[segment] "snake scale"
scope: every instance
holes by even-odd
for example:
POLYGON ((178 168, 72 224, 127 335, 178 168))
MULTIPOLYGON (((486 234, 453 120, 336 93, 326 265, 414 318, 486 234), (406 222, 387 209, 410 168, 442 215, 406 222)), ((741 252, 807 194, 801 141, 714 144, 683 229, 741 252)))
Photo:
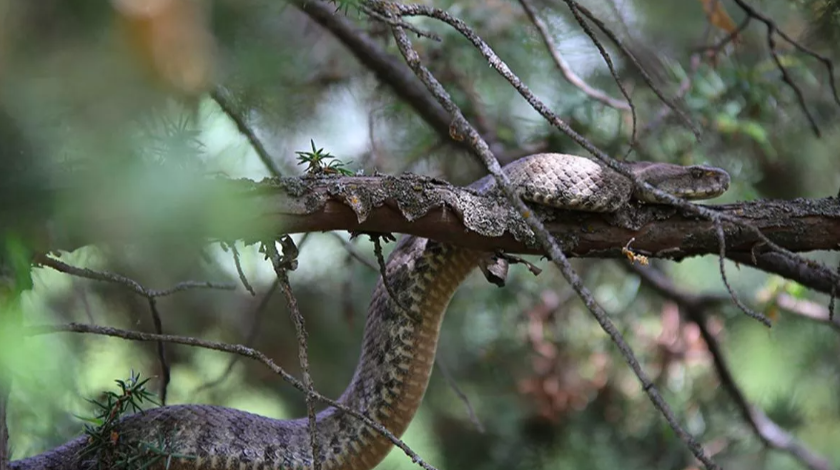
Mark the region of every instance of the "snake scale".
MULTIPOLYGON (((487 254, 407 235, 401 239, 387 262, 386 278, 399 298, 399 306, 391 298, 380 279, 374 291, 367 317, 361 354, 354 376, 339 401, 381 423, 398 437, 404 432, 421 403, 433 366, 440 325, 450 299, 462 281, 487 254), (400 308, 406 308, 411 315, 401 314, 400 308)), ((171 459, 171 470, 224 469, 313 469, 313 459, 307 419, 276 420, 225 407, 202 405, 178 405, 157 408, 123 418, 117 446, 133 442, 165 442, 170 453, 192 457, 171 459)), ((566 209, 600 212, 614 212, 631 199, 650 200, 647 195, 635 192, 630 180, 586 158, 559 154, 537 154, 517 160, 503 168, 525 201, 566 209)), ((356 419, 331 406, 317 415, 318 460, 324 470, 368 470, 377 465, 391 449, 392 443, 356 419)), ((636 176, 655 187, 678 197, 700 199, 717 196, 729 187, 729 174, 713 167, 637 162, 626 164, 636 176)), ((75 470, 95 467, 95 462, 80 462, 77 455, 87 442, 81 437, 45 453, 11 463, 11 470, 75 470)), ((495 182, 487 176, 471 185, 479 192, 494 191, 495 182)))

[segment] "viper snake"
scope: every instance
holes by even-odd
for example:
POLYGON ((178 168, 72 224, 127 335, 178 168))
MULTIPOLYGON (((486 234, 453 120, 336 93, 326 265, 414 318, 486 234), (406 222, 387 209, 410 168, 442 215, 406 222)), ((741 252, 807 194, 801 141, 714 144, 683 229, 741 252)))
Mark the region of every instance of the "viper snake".
MULTIPOLYGON (((375 288, 368 311, 361 354, 354 376, 338 402, 369 416, 399 437, 406 429, 422 401, 433 366, 440 327, 445 310, 458 285, 487 254, 410 235, 402 238, 388 259, 385 278, 399 299, 392 299, 380 278, 375 288)), ((191 404, 161 407, 128 416, 120 424, 119 445, 142 442, 163 442, 170 453, 190 458, 173 458, 168 467, 173 470, 220 469, 313 469, 313 456, 307 419, 278 420, 224 407, 191 404)), ((515 161, 504 168, 512 184, 526 202, 579 211, 614 212, 633 199, 644 201, 652 200, 646 193, 637 191, 628 179, 588 159, 562 154, 537 154, 515 161)), ((353 417, 331 406, 316 415, 316 426, 320 467, 326 470, 369 470, 378 464, 392 448, 392 442, 353 417)), ((638 162, 625 164, 639 179, 675 196, 690 199, 717 197, 729 187, 729 175, 721 169, 702 166, 683 166, 661 163, 638 162)), ((11 470, 73 470, 98 467, 97 462, 79 461, 78 455, 87 443, 83 436, 52 450, 11 464, 11 470)), ((471 186, 480 193, 495 191, 495 181, 487 176, 471 186)))

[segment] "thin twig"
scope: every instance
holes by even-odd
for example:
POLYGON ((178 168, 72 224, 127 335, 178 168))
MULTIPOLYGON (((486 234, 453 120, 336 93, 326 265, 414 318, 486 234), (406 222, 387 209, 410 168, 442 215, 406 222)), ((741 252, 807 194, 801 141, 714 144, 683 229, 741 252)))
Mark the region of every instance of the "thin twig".
MULTIPOLYGON (((399 58, 387 52, 385 48, 363 31, 352 21, 344 15, 335 13, 335 8, 327 2, 308 0, 290 0, 294 5, 338 39, 356 59, 374 74, 379 81, 389 86, 402 102, 407 104, 441 137, 448 137, 449 116, 427 92, 422 85, 399 58)), ((440 145, 453 144, 465 147, 465 145, 447 139, 435 142, 440 145)))
MULTIPOLYGON (((159 397, 161 405, 166 405, 168 385, 171 377, 169 364, 166 355, 165 346, 163 342, 157 341, 156 348, 161 370, 161 380, 159 392, 159 397)), ((157 307, 157 299, 154 297, 149 297, 148 302, 156 334, 163 334, 163 330, 161 317, 157 307)))
POLYGON ((361 11, 376 20, 392 26, 399 26, 414 33, 419 37, 425 37, 433 40, 437 42, 442 42, 441 38, 436 34, 426 31, 421 30, 415 26, 402 20, 384 16, 364 5, 361 5, 361 11))
POLYGON ((110 283, 122 285, 138 295, 148 298, 154 298, 166 296, 182 291, 194 289, 206 289, 235 290, 236 286, 229 283, 218 283, 207 281, 183 281, 168 289, 160 290, 149 289, 132 279, 118 274, 102 271, 97 271, 86 268, 81 268, 73 266, 51 257, 43 254, 36 254, 32 261, 38 265, 47 266, 61 272, 79 277, 110 283))
POLYGON ((449 386, 460 400, 465 404, 470 420, 475 426, 480 433, 485 433, 485 428, 477 416, 469 399, 461 390, 443 363, 439 359, 435 359, 435 364, 443 377, 449 386))
POLYGON ((282 257, 277 251, 273 241, 265 244, 266 255, 269 257, 286 300, 290 315, 295 327, 298 343, 298 350, 304 388, 306 388, 306 399, 313 464, 315 470, 321 470, 321 464, 314 403, 315 399, 313 393, 315 389, 310 373, 310 368, 308 359, 307 334, 304 319, 299 310, 297 300, 292 291, 287 272, 296 268, 297 264, 296 260, 298 252, 290 237, 286 236, 281 242, 283 249, 282 257))
MULTIPOLYGON (((23 328, 23 333, 27 336, 34 336, 64 332, 85 333, 116 337, 136 341, 162 341, 215 350, 235 354, 255 360, 263 364, 284 380, 303 393, 310 393, 303 383, 284 370, 262 352, 243 345, 223 343, 204 340, 192 337, 153 334, 102 326, 73 323, 66 324, 29 326, 23 328)), ((426 470, 437 470, 433 466, 423 461, 417 453, 382 425, 362 413, 334 400, 324 396, 316 391, 311 391, 312 396, 316 399, 340 410, 357 419, 389 440, 420 466, 426 470)))
POLYGON ((546 24, 536 13, 530 0, 518 0, 524 11, 536 28, 557 67, 568 82, 579 89, 588 96, 608 106, 622 110, 630 110, 629 100, 626 102, 613 98, 603 91, 593 87, 574 72, 557 47, 546 24))
POLYGON ((587 23, 582 17, 577 3, 571 0, 565 0, 578 23, 599 51, 600 54, 606 63, 611 74, 614 80, 625 99, 631 112, 632 125, 631 140, 630 144, 631 148, 637 144, 637 118, 636 109, 628 92, 621 81, 611 59, 610 55, 587 23))
POLYGON ((253 288, 250 284, 246 277, 244 273, 241 265, 240 254, 234 243, 226 244, 222 245, 230 248, 232 253, 237 273, 243 285, 246 289, 252 296, 256 296, 256 293, 253 288))
POLYGON ((714 55, 718 54, 724 47, 736 39, 747 27, 750 23, 752 19, 749 15, 744 19, 735 30, 731 31, 727 36, 717 43, 712 45, 705 45, 699 49, 705 52, 710 52, 714 55))
POLYGON ((360 253, 353 243, 347 240, 338 233, 333 231, 332 233, 334 237, 338 239, 342 244, 349 255, 353 258, 360 262, 367 267, 375 271, 379 271, 379 267, 360 253))
MULTIPOLYGON (((709 469, 719 469, 696 440, 677 421, 669 406, 641 367, 633 352, 620 333, 583 283, 554 239, 513 190, 508 178, 491 152, 487 144, 468 122, 442 86, 423 64, 404 31, 395 26, 392 31, 400 50, 409 66, 452 117, 451 134, 456 138, 465 140, 486 166, 507 199, 517 209, 534 232, 539 243, 543 247, 604 330, 608 334, 640 381, 645 392, 678 436, 689 448, 693 455, 709 469)), ((520 87, 525 87, 522 83, 482 40, 477 36, 460 20, 454 18, 442 11, 417 5, 408 6, 397 4, 376 2, 382 5, 381 14, 401 13, 424 14, 446 18, 447 23, 456 23, 458 31, 467 31, 469 39, 485 54, 492 54, 491 65, 517 81, 520 87)))
POLYGON ((374 245, 374 253, 379 267, 382 283, 390 297, 400 312, 406 316, 415 323, 421 320, 410 311, 402 305, 397 294, 393 289, 389 282, 385 260, 384 258, 380 241, 380 235, 370 235, 370 238, 374 245))
MULTIPOLYGON (((73 266, 43 254, 38 254, 34 256, 33 262, 74 276, 121 285, 127 288, 133 292, 146 298, 149 306, 156 334, 162 334, 163 330, 161 317, 157 307, 157 298, 170 295, 185 290, 203 288, 233 290, 236 285, 207 282, 189 281, 181 282, 168 289, 162 290, 154 290, 146 288, 136 281, 127 277, 118 274, 73 266)), ((162 404, 166 404, 168 385, 171 378, 170 367, 166 355, 164 343, 158 342, 156 348, 161 370, 161 380, 159 393, 162 404)))
MULTIPOLYGON (((253 344, 260 330, 263 316, 271 298, 279 286, 279 280, 275 277, 274 281, 250 316, 251 320, 251 324, 248 332, 245 338, 244 344, 249 347, 253 344)), ((200 386, 192 394, 196 394, 199 392, 218 385, 228 377, 236 363, 242 357, 234 354, 229 361, 224 371, 219 377, 200 386)), ((303 248, 312 232, 307 232, 302 236, 297 244, 299 249, 303 248)))
POLYGON ((750 317, 759 321, 768 327, 772 327, 772 322, 764 315, 751 309, 741 302, 740 298, 736 294, 729 283, 726 275, 725 268, 726 249, 725 234, 722 225, 719 221, 715 221, 715 228, 719 246, 719 269, 721 276, 723 282, 733 301, 740 310, 750 317))
MULTIPOLYGON (((800 107, 807 119, 814 133, 817 137, 821 137, 821 132, 814 118, 808 108, 803 93, 793 80, 776 51, 776 45, 774 37, 777 32, 790 43, 796 47, 800 47, 797 42, 782 34, 774 22, 751 7, 742 0, 734 0, 748 16, 756 19, 764 23, 767 29, 766 40, 772 58, 777 68, 782 73, 782 79, 794 92, 800 107)), ((830 61, 826 64, 828 68, 831 81, 831 86, 837 100, 836 90, 834 88, 833 71, 830 61)), ((808 51, 813 57, 821 57, 814 53, 808 51)), ((837 101, 839 106, 840 101, 837 101)))
POLYGON ((828 72, 829 78, 829 83, 835 103, 840 107, 840 95, 837 90, 833 64, 829 58, 814 51, 808 48, 792 38, 775 24, 770 18, 762 14, 753 8, 743 0, 734 0, 747 15, 764 23, 770 31, 771 29, 791 45, 800 51, 816 59, 822 63, 828 72))
MULTIPOLYGON (((699 139, 700 135, 700 130, 683 110, 678 107, 674 101, 666 96, 653 81, 645 68, 638 61, 635 56, 612 31, 609 27, 608 27, 589 10, 573 0, 564 0, 570 7, 573 13, 579 11, 597 26, 622 52, 630 61, 639 73, 646 84, 663 103, 673 110, 673 111, 685 125, 694 133, 695 137, 699 139)), ((589 32, 590 38, 595 36, 589 32)))
POLYGON ((268 152, 262 142, 248 123, 249 119, 238 111, 228 90, 221 86, 218 86, 210 91, 210 96, 214 99, 221 109, 234 123, 241 134, 245 136, 264 165, 271 175, 277 177, 282 176, 276 165, 274 158, 268 152))

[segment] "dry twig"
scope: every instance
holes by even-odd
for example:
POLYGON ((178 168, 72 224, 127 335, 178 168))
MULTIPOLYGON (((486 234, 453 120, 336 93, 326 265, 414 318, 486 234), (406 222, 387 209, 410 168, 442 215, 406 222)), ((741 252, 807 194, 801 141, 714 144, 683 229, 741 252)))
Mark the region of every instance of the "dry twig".
POLYGON ((231 243, 221 243, 222 248, 226 251, 229 247, 232 253, 235 265, 236 270, 241 282, 246 289, 252 296, 256 296, 256 293, 253 288, 250 284, 242 269, 239 250, 235 247, 235 242, 231 243))
MULTIPOLYGON (((235 289, 235 285, 209 282, 183 281, 166 290, 156 290, 148 289, 134 280, 118 274, 76 267, 43 254, 36 254, 33 259, 33 263, 51 268, 64 273, 79 277, 120 285, 141 296, 145 297, 148 303, 154 327, 157 334, 162 334, 163 330, 161 317, 157 307, 157 298, 170 295, 182 291, 192 289, 218 289, 231 290, 235 289)), ((169 364, 166 356, 165 347, 162 342, 158 342, 156 348, 161 370, 161 381, 159 394, 162 405, 166 403, 168 385, 171 377, 169 364)))
POLYGON ((314 404, 314 385, 311 379, 307 348, 307 333, 304 319, 299 310, 297 300, 292 291, 288 277, 288 271, 296 269, 298 250, 289 236, 284 236, 280 241, 283 251, 282 256, 277 252, 274 241, 264 243, 265 253, 270 259, 288 306, 291 318, 294 324, 298 341, 298 350, 303 380, 303 384, 306 389, 306 396, 307 412, 312 452, 312 459, 315 470, 321 470, 321 465, 314 404))
POLYGON ((480 433, 484 433, 485 429, 475 412, 473 407, 469 399, 458 386, 454 379, 449 372, 447 368, 440 360, 436 358, 435 364, 447 383, 456 395, 464 404, 467 410, 470 420, 475 426, 480 433))
MULTIPOLYGON (((519 0, 524 11, 536 28, 557 67, 568 82, 579 89, 589 97, 606 105, 621 110, 631 110, 630 100, 624 101, 613 98, 603 91, 593 87, 574 72, 557 47, 545 22, 537 15, 533 6, 530 0, 519 0)), ((616 82, 621 86, 620 82, 616 78, 616 82)), ((611 62, 610 65, 612 71, 611 62)))
POLYGON ((210 91, 210 96, 214 99, 222 110, 235 124, 240 133, 245 136, 260 159, 272 176, 281 176, 281 173, 277 167, 273 158, 267 150, 255 132, 248 124, 249 119, 242 113, 237 110, 229 91, 219 85, 210 91))
MULTIPOLYGON (((683 111, 676 104, 671 98, 666 97, 656 84, 655 84, 645 68, 638 61, 635 56, 612 31, 604 23, 585 7, 573 0, 564 0, 569 6, 579 23, 593 41, 596 41, 595 36, 582 20, 577 12, 582 13, 586 18, 594 23, 622 52, 627 57, 637 70, 642 77, 645 83, 664 104, 669 107, 694 134, 698 139, 700 135, 700 130, 683 111)), ((604 51, 602 55, 608 60, 604 51)), ((599 50, 603 50, 603 46, 599 46, 599 50)))
POLYGON ((347 240, 338 233, 333 231, 332 233, 334 237, 340 241, 349 255, 361 263, 365 266, 375 271, 380 271, 380 268, 375 264, 364 256, 353 244, 353 243, 347 240))
MULTIPOLYGON (((820 54, 812 50, 793 39, 786 33, 783 30, 779 29, 773 20, 759 12, 743 0, 734 0, 737 5, 750 17, 764 23, 767 29, 767 41, 777 67, 779 67, 784 79, 787 73, 776 55, 774 50, 775 44, 772 35, 777 34, 789 44, 801 52, 816 59, 823 64, 828 74, 829 85, 832 91, 832 95, 836 104, 840 107, 840 95, 837 90, 835 75, 832 61, 827 57, 820 54)), ((819 131, 805 106, 801 91, 797 88, 792 83, 785 80, 795 91, 802 107, 812 125, 815 129, 816 136, 819 136, 819 131)))
POLYGON ((768 327, 773 326, 771 322, 766 316, 747 307, 740 299, 734 291, 728 281, 725 270, 726 249, 725 234, 721 223, 716 220, 715 229, 719 244, 719 271, 723 282, 733 301, 740 310, 750 317, 759 321, 768 327))

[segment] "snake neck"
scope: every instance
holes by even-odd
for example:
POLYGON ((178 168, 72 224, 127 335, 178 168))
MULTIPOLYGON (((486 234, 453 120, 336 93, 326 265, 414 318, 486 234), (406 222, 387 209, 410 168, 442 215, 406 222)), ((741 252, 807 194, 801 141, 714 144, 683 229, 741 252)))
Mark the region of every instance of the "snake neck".
MULTIPOLYGON (((360 359, 351 382, 339 400, 343 404, 361 412, 383 425, 397 437, 406 430, 422 401, 434 363, 439 331, 444 313, 455 290, 477 263, 480 253, 414 237, 403 237, 387 263, 386 278, 393 292, 399 293, 398 303, 388 293, 381 278, 376 286, 368 314, 360 359)), ((325 462, 342 462, 341 470, 371 469, 382 460, 392 448, 391 442, 356 419, 331 407, 318 415, 318 431, 328 445, 322 452, 325 462)), ((302 422, 302 433, 307 430, 302 422)))

